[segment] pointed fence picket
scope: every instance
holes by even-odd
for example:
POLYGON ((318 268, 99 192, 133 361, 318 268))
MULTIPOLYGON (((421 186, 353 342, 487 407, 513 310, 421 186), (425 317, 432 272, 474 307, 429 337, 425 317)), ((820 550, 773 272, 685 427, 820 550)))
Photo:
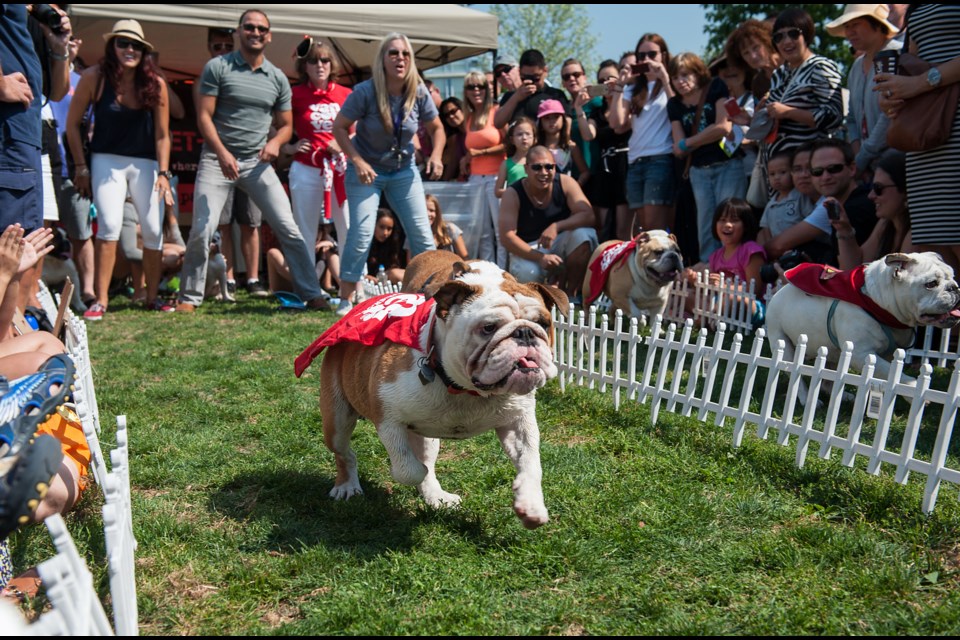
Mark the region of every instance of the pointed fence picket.
POLYGON ((750 425, 761 439, 775 438, 779 445, 794 447, 796 464, 802 468, 813 445, 817 456, 828 460, 834 451, 842 454, 842 464, 852 468, 858 459, 866 459, 866 471, 877 476, 884 466, 893 468, 895 481, 904 485, 913 472, 927 477, 922 508, 927 514, 934 509, 941 484, 947 482, 960 487, 960 470, 947 466, 947 453, 960 401, 960 367, 955 366, 946 391, 932 388, 933 367, 923 363, 917 381, 904 377, 905 352, 897 350, 887 379, 874 378, 875 359, 870 358, 862 372, 850 371, 852 343, 845 343, 836 366, 828 365, 826 348, 813 355, 812 362, 805 362, 807 343, 802 336, 793 361, 785 359, 783 344, 770 345, 762 328, 746 350, 742 333, 730 332, 722 321, 712 335, 704 328, 695 331, 692 318, 680 326, 655 318, 648 334, 640 334, 638 318, 630 318, 628 329, 620 311, 612 318, 595 310, 577 313, 571 308, 569 319, 555 318, 554 352, 562 391, 569 383, 611 394, 618 409, 625 393, 628 399, 649 405, 653 422, 663 410, 732 428, 733 446, 739 446, 750 425), (932 452, 927 456, 917 454, 923 416, 937 407, 941 413, 932 452), (906 416, 894 414, 896 405, 909 407, 906 416), (738 379, 742 380, 739 393, 734 393, 738 379), (770 355, 763 353, 766 343, 770 355))

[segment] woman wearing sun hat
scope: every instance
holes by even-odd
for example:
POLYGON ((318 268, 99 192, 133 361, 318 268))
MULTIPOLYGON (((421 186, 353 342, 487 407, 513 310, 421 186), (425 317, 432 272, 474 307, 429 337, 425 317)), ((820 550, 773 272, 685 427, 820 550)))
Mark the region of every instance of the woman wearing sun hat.
POLYGON ((169 164, 170 147, 168 87, 158 73, 154 58, 148 55, 154 48, 145 38, 141 25, 136 20, 118 20, 111 31, 104 35, 105 53, 100 62, 84 71, 78 84, 68 114, 67 133, 76 168, 74 182, 80 194, 93 198, 98 214, 98 229, 95 244, 95 292, 97 299, 84 315, 87 320, 101 320, 109 303, 108 295, 123 218, 123 209, 128 190, 138 213, 143 241, 143 269, 146 282, 146 307, 151 310, 170 311, 174 308, 157 299, 161 271, 162 229, 162 199, 172 205, 169 164), (81 121, 91 104, 95 123, 93 136, 90 142, 91 166, 87 166, 81 142, 81 121))

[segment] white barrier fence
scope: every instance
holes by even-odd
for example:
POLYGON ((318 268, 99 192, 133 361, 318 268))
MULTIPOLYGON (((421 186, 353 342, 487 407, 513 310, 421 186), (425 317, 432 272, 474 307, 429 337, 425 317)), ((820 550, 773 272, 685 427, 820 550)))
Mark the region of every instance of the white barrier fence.
POLYGON ((827 460, 834 451, 842 454, 842 463, 851 468, 859 457, 867 459, 867 472, 878 476, 884 464, 894 467, 896 481, 904 485, 912 472, 927 476, 922 507, 926 513, 933 511, 942 482, 960 486, 960 470, 947 467, 947 454, 960 401, 960 368, 955 367, 945 390, 931 388, 933 368, 924 363, 915 382, 903 375, 905 353, 898 351, 887 379, 873 378, 874 359, 860 373, 850 372, 851 344, 847 343, 835 370, 828 367, 823 349, 812 364, 803 363, 807 345, 802 341, 792 362, 784 359, 782 346, 773 345, 769 357, 761 354, 767 340, 761 328, 748 351, 744 351, 744 336, 733 332, 726 348, 728 332, 722 323, 711 337, 704 328, 695 333, 690 319, 679 330, 674 323, 665 328, 660 318, 655 318, 649 335, 640 335, 637 319, 631 319, 627 329, 619 311, 611 323, 606 315, 598 317, 595 309, 588 313, 571 311, 569 320, 555 317, 555 355, 562 390, 570 383, 612 394, 618 409, 623 398, 650 404, 652 421, 656 422, 661 409, 705 421, 712 419, 717 426, 733 425, 733 446, 739 446, 748 426, 755 427, 757 436, 766 440, 773 431, 779 444, 795 448, 797 465, 803 467, 811 445, 818 446, 817 456, 827 460), (924 415, 939 414, 936 435, 917 450, 924 415), (801 378, 808 384, 807 396, 799 398, 801 378), (820 394, 827 382, 833 388, 820 394), (908 409, 896 412, 895 404, 908 409))

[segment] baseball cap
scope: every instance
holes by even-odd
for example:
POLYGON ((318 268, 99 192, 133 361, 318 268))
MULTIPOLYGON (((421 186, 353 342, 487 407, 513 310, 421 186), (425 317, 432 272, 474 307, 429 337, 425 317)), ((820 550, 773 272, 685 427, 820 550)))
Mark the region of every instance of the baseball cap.
POLYGON ((502 70, 501 68, 509 67, 512 68, 518 66, 516 59, 506 55, 496 57, 493 69, 495 75, 497 75, 498 70, 502 70))
POLYGON ((558 100, 552 99, 548 99, 541 102, 538 109, 537 116, 538 119, 551 114, 565 114, 566 112, 563 106, 558 100))

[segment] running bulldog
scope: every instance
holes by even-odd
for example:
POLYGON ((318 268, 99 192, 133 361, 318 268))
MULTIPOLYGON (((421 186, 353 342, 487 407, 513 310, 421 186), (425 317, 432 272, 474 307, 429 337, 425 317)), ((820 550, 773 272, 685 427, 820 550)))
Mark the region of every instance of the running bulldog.
POLYGON ((494 429, 516 469, 513 508, 525 527, 533 529, 549 520, 542 492, 538 428, 535 410, 535 392, 558 373, 552 358, 552 306, 565 313, 569 299, 557 288, 539 284, 521 285, 491 262, 462 262, 451 252, 431 251, 416 257, 408 267, 404 291, 368 299, 335 324, 297 358, 295 368, 298 377, 323 349, 327 349, 321 368, 321 412, 326 446, 335 454, 337 474, 331 497, 344 500, 360 493, 356 456, 349 442, 359 416, 372 420, 391 460, 391 474, 398 483, 415 485, 426 502, 434 507, 458 505, 461 497, 441 489, 434 468, 442 438, 464 439, 494 429))

